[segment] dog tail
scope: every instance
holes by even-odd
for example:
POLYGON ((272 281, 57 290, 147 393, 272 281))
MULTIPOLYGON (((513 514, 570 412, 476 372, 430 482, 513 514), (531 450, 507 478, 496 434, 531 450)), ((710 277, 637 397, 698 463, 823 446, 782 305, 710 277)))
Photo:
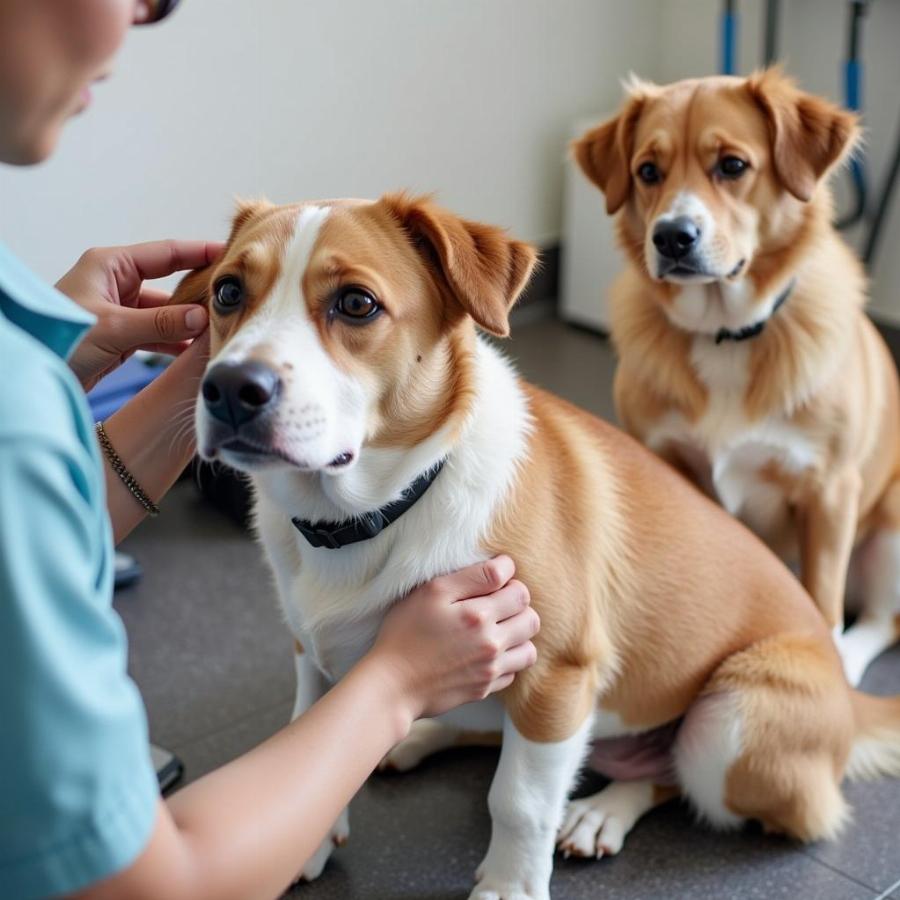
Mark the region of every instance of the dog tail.
POLYGON ((846 770, 847 776, 852 779, 870 779, 880 776, 900 777, 900 696, 890 697, 876 697, 855 690, 852 694, 856 725, 856 733, 846 770))

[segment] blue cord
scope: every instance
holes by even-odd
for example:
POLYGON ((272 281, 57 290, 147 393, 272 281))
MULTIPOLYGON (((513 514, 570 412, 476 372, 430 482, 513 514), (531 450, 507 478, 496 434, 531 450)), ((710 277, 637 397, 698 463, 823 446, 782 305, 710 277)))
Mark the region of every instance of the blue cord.
POLYGON ((723 12, 721 22, 721 48, 722 52, 720 69, 723 74, 732 75, 736 73, 736 55, 738 31, 738 13, 723 12))
POLYGON ((861 93, 862 67, 858 60, 854 59, 848 59, 845 63, 845 102, 847 107, 855 112, 861 110, 861 93))
MULTIPOLYGON (((861 63, 856 59, 849 59, 845 62, 844 73, 845 103, 848 108, 856 112, 861 110, 862 77, 863 73, 861 63)), ((849 162, 850 173, 851 179, 856 189, 857 199, 857 208, 855 212, 843 220, 840 224, 846 226, 856 221, 864 214, 866 191, 867 187, 864 166, 861 157, 855 152, 849 162)))

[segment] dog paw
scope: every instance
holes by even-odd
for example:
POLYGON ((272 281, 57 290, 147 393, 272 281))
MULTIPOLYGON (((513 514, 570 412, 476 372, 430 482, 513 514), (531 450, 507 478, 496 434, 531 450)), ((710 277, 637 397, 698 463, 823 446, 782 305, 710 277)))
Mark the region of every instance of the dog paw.
POLYGON ((414 769, 426 758, 439 750, 444 749, 452 743, 452 735, 456 730, 434 720, 422 719, 414 723, 407 737, 401 741, 383 758, 378 767, 379 771, 390 771, 405 772, 414 769))
POLYGON ((846 679, 848 683, 851 687, 857 687, 862 680, 868 666, 870 660, 862 660, 848 656, 842 655, 842 661, 846 679))
POLYGON ((895 640, 895 631, 893 622, 885 623, 876 621, 863 624, 854 624, 847 632, 841 633, 837 628, 834 633, 834 638, 843 666, 846 678, 851 687, 858 687, 869 666, 877 655, 895 640))
POLYGON ((549 890, 535 891, 521 884, 498 882, 487 879, 476 885, 469 897, 469 900, 550 900, 549 890))
POLYGON ((398 772, 406 772, 416 768, 429 753, 427 748, 423 747, 420 742, 408 737, 395 746, 381 761, 378 766, 378 771, 383 772, 393 771, 398 772))
POLYGON ((346 844, 350 834, 348 813, 346 808, 341 814, 329 833, 314 854, 304 865, 296 881, 313 881, 320 876, 333 850, 346 844))
POLYGON ((557 845, 559 849, 566 857, 597 858, 614 855, 620 851, 629 828, 623 820, 615 811, 604 808, 603 804, 596 802, 597 797, 591 797, 581 800, 571 801, 558 834, 557 845))

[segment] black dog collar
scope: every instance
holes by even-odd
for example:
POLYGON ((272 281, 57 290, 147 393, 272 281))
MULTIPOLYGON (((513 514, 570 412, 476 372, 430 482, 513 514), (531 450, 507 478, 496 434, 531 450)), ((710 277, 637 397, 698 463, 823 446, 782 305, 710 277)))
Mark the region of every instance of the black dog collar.
POLYGON ((753 338, 761 334, 768 322, 785 302, 795 286, 796 279, 792 279, 776 300, 768 317, 756 323, 746 326, 734 331, 722 327, 716 334, 715 341, 717 345, 725 340, 729 340, 737 342, 753 338))
POLYGON ((376 510, 362 514, 352 519, 337 523, 324 521, 312 522, 295 517, 290 521, 312 546, 317 548, 338 549, 347 545, 374 538, 412 507, 424 494, 439 474, 444 464, 442 460, 421 475, 405 489, 401 498, 376 510))

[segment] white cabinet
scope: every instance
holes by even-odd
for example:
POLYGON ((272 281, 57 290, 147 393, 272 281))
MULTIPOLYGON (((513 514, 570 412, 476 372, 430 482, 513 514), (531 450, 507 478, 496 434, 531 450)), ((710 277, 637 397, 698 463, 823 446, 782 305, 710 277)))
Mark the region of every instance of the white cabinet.
MULTIPOLYGON (((561 246, 561 285, 560 308, 561 315, 566 321, 608 332, 608 293, 610 285, 623 266, 623 260, 614 238, 613 219, 606 214, 604 197, 597 187, 589 182, 571 157, 567 157, 566 166, 563 227, 561 246)), ((599 114, 574 123, 572 138, 578 137, 591 127, 610 117, 599 114)))

